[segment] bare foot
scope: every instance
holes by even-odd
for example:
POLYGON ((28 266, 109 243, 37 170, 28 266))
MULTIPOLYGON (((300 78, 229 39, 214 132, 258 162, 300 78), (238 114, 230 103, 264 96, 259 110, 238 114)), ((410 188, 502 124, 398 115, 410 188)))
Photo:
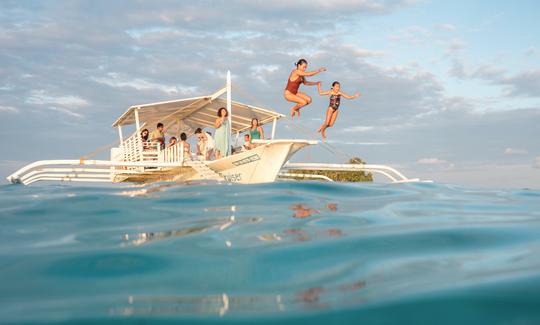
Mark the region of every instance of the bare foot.
POLYGON ((296 112, 293 107, 291 110, 291 118, 294 118, 295 116, 296 112))
POLYGON ((326 139, 326 135, 325 130, 322 130, 321 133, 323 139, 326 139))

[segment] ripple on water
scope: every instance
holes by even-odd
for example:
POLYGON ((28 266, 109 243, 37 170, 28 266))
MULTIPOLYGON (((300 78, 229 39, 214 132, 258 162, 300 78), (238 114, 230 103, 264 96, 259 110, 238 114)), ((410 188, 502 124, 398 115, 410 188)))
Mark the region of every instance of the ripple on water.
POLYGON ((0 277, 2 292, 0 299, 0 317, 7 322, 42 322, 91 320, 99 322, 155 320, 204 322, 231 321, 281 323, 389 323, 474 323, 485 320, 504 323, 523 322, 537 323, 540 319, 540 199, 540 191, 485 190, 437 184, 348 184, 314 182, 278 182, 270 184, 244 186, 194 183, 190 185, 163 183, 140 187, 0 186, 0 277))

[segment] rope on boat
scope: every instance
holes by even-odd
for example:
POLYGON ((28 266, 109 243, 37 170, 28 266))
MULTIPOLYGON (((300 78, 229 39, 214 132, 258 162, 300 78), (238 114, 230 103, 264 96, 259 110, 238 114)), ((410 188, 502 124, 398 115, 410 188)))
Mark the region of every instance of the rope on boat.
MULTIPOLYGON (((97 148, 89 153, 80 157, 81 166, 83 165, 85 160, 95 156, 103 151, 108 150, 119 144, 119 140, 115 141, 97 148)), ((322 147, 331 153, 335 155, 340 155, 344 157, 349 160, 353 158, 353 156, 333 145, 323 140, 320 142, 322 147)), ((311 137, 313 136, 313 131, 309 129, 300 123, 295 121, 289 116, 285 117, 285 121, 289 122, 298 130, 305 134, 306 136, 311 137)), ((244 91, 239 87, 235 85, 232 85, 232 88, 240 93, 240 94, 253 101, 254 104, 260 107, 264 107, 260 101, 248 92, 244 91)), ((165 120, 181 111, 191 107, 201 102, 209 99, 211 97, 203 97, 193 102, 186 106, 182 107, 175 111, 169 114, 160 120, 165 120)), ((319 135, 315 134, 316 138, 319 135)), ((164 130, 165 132, 168 128, 164 130)))
MULTIPOLYGON (((331 153, 335 155, 340 155, 344 157, 348 160, 355 158, 346 152, 331 144, 323 140, 320 142, 322 147, 331 153)), ((287 115, 287 116, 284 120, 291 123, 295 128, 303 133, 308 137, 313 137, 314 132, 306 127, 300 123, 295 121, 291 117, 287 115)), ((250 94, 234 84, 233 83, 232 88, 237 91, 248 99, 253 101, 254 104, 260 107, 264 107, 259 100, 250 94)), ((314 135, 317 137, 320 135, 316 134, 314 135)))

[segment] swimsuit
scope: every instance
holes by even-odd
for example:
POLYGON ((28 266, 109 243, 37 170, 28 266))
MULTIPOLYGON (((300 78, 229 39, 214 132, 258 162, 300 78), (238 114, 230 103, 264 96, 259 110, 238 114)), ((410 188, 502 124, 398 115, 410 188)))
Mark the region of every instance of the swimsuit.
POLYGON ((332 94, 330 97, 330 101, 329 106, 335 111, 337 111, 339 109, 340 103, 340 98, 341 96, 339 94, 337 95, 332 94))
POLYGON ((303 76, 299 76, 296 80, 292 81, 291 81, 289 77, 285 90, 287 90, 293 94, 297 94, 300 84, 304 82, 304 78, 303 76))
POLYGON ((258 126, 255 130, 251 129, 250 128, 250 132, 249 130, 251 140, 258 139, 260 139, 261 134, 260 133, 258 129, 258 126))

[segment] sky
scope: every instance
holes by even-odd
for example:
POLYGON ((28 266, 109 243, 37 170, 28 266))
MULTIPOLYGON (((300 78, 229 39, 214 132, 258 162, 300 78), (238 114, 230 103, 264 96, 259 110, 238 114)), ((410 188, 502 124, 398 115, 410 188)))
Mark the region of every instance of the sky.
MULTIPOLYGON (((540 1, 428 1, 416 0, 257 1, 4 1, 0 1, 0 172, 1 182, 13 171, 34 160, 78 158, 117 140, 117 131, 111 127, 112 122, 131 105, 211 94, 224 85, 226 72, 230 68, 233 78, 233 99, 287 114, 292 105, 283 99, 283 90, 288 76, 299 57, 309 60, 308 70, 325 66, 328 72, 309 78, 327 89, 334 80, 340 81, 343 92, 363 94, 358 100, 342 100, 338 122, 326 132, 333 151, 320 146, 299 152, 295 160, 309 162, 344 162, 348 157, 358 156, 368 163, 386 164, 397 168, 408 176, 467 186, 498 188, 540 188, 540 1)), ((329 99, 317 95, 315 87, 302 86, 301 90, 313 96, 313 103, 303 109, 300 120, 279 122, 277 137, 317 139, 329 99)))

